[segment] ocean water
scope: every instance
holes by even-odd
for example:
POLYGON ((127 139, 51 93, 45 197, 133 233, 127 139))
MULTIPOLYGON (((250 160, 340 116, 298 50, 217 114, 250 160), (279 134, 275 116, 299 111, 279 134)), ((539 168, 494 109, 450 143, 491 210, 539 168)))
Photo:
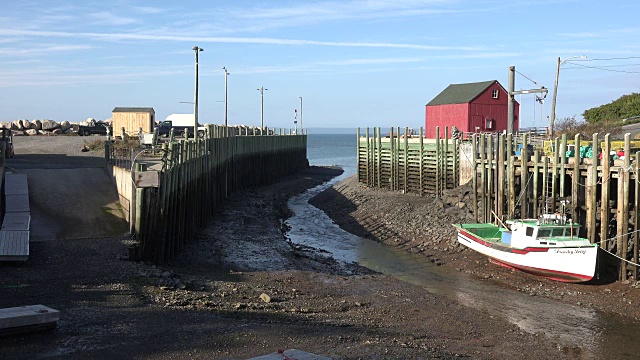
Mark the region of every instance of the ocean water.
POLYGON ((307 156, 310 165, 323 166, 337 165, 344 169, 344 173, 341 178, 347 177, 356 173, 357 138, 355 134, 309 134, 307 140, 307 156))

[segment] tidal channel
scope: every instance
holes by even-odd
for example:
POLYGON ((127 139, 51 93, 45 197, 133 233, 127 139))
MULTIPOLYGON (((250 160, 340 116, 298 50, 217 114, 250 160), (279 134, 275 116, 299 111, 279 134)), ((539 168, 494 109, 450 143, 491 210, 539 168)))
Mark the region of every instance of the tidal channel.
POLYGON ((496 317, 501 317, 518 326, 522 331, 541 334, 567 351, 582 358, 591 359, 601 358, 612 359, 640 358, 640 342, 636 341, 640 333, 640 322, 625 319, 620 316, 602 313, 594 310, 559 302, 552 299, 530 295, 484 282, 469 275, 444 266, 436 266, 423 257, 377 242, 358 237, 341 229, 321 210, 309 204, 308 200, 344 178, 339 177, 289 200, 289 207, 294 214, 287 222, 291 229, 287 234, 293 243, 308 246, 328 252, 334 259, 347 263, 356 263, 376 271, 425 288, 429 291, 496 317))

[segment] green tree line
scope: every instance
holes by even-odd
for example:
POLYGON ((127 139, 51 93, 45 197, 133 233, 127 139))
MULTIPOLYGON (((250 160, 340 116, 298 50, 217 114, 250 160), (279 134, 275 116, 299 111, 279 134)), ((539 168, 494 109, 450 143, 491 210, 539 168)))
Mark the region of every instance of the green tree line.
POLYGON ((633 93, 629 95, 624 95, 618 99, 610 103, 586 110, 582 115, 585 120, 590 123, 600 123, 606 121, 612 121, 624 119, 636 116, 640 116, 640 94, 636 93, 633 93))

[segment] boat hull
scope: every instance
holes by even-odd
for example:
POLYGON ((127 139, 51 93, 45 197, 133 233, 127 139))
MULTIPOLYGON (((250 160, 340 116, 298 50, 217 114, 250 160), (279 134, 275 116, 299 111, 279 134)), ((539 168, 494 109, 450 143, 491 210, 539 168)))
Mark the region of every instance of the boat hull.
POLYGON ((529 273, 562 282, 585 282, 591 280, 594 276, 596 267, 598 247, 592 246, 552 248, 536 247, 521 249, 516 249, 486 241, 472 232, 458 228, 458 242, 490 258, 492 262, 529 273))

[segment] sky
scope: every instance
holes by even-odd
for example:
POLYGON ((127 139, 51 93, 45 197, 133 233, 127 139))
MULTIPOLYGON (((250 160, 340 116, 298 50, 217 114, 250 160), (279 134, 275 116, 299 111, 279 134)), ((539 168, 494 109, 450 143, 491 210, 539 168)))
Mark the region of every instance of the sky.
POLYGON ((261 99, 264 103, 264 126, 293 129, 302 96, 303 127, 424 127, 425 105, 450 84, 497 80, 506 88, 509 66, 516 66, 515 89, 551 89, 543 104, 535 104, 534 95, 519 96, 521 126, 548 126, 558 56, 563 60, 560 72, 556 116, 580 118, 584 110, 606 104, 626 94, 640 91, 640 1, 544 0, 458 0, 220 1, 216 0, 150 1, 3 1, 0 5, 0 121, 43 118, 78 122, 87 118, 108 119, 114 107, 153 107, 159 120, 173 113, 193 113, 195 53, 192 46, 204 48, 199 54, 199 122, 224 124, 224 66, 228 71, 228 124, 261 125, 261 99))

